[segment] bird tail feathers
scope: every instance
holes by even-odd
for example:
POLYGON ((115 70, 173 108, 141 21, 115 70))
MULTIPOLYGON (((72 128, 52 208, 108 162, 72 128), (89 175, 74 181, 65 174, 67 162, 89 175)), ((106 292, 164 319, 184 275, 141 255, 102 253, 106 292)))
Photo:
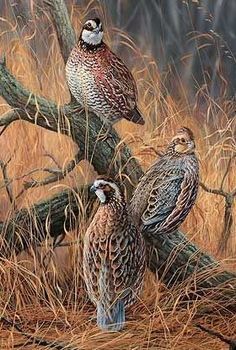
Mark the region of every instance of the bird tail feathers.
POLYGON ((137 108, 135 108, 127 118, 128 120, 132 121, 132 122, 137 124, 144 125, 145 123, 145 121, 141 114, 137 108))
POLYGON ((124 304, 122 300, 117 300, 110 308, 106 310, 103 305, 102 306, 100 302, 97 306, 97 323, 100 328, 105 331, 109 331, 114 332, 120 331, 124 326, 125 320, 125 311, 124 304))

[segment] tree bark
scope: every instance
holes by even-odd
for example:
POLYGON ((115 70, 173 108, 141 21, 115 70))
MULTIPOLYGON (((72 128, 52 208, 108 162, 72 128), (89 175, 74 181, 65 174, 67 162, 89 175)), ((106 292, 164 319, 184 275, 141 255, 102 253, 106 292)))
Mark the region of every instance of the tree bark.
MULTIPOLYGON (((185 281, 195 287, 195 293, 203 289, 221 287, 226 290, 225 295, 230 295, 232 304, 236 305, 236 276, 232 273, 223 270, 215 260, 207 254, 203 252, 186 238, 180 231, 167 236, 157 235, 155 240, 150 241, 146 240, 148 249, 148 265, 152 272, 158 274, 160 279, 169 287, 180 285, 185 281)), ((7 249, 1 251, 1 255, 5 257, 10 255, 12 251, 20 252, 32 244, 41 243, 49 233, 53 237, 64 234, 65 230, 69 230, 79 226, 81 212, 75 191, 65 191, 55 195, 49 199, 36 204, 28 210, 24 209, 18 211, 9 221, 0 224, 0 232, 4 237, 7 244, 7 249)), ((87 210, 84 215, 91 212, 92 203, 90 195, 86 188, 82 191, 85 204, 87 202, 87 210)))
MULTIPOLYGON (((20 119, 54 132, 60 132, 71 137, 84 154, 86 159, 92 164, 98 173, 105 173, 115 177, 119 174, 125 174, 125 178, 129 177, 131 183, 135 184, 142 174, 142 170, 126 145, 122 144, 120 138, 114 130, 110 131, 109 136, 105 141, 99 141, 98 136, 103 127, 102 121, 91 113, 86 114, 84 110, 79 110, 73 103, 60 107, 55 103, 44 98, 34 95, 20 84, 7 69, 3 61, 0 65, 0 93, 9 105, 18 110, 9 113, 4 117, 0 119, 0 126, 5 126, 20 119)), ((159 272, 163 281, 169 286, 191 279, 196 288, 218 287, 227 284, 229 293, 235 285, 235 275, 218 269, 218 265, 213 259, 189 242, 182 233, 177 232, 171 235, 163 237, 159 234, 153 242, 147 242, 149 249, 149 266, 153 272, 159 272), (210 274, 214 272, 214 277, 210 274)), ((54 196, 48 200, 35 204, 30 210, 24 209, 20 210, 6 222, 0 224, 0 232, 4 237, 7 244, 7 249, 1 248, 1 256, 8 257, 13 250, 18 253, 32 244, 42 242, 45 238, 47 233, 54 237, 79 224, 80 211, 74 191, 65 191, 54 196)), ((58 37, 64 59, 68 56, 68 52, 72 42, 66 44, 67 36, 61 33, 67 33, 68 17, 64 23, 63 0, 51 0, 50 9, 58 37)), ((235 304, 235 299, 231 301, 235 304)))
POLYGON ((65 4, 64 0, 44 0, 44 3, 48 6, 57 35, 58 40, 62 56, 64 60, 64 62, 66 62, 73 47, 75 43, 76 38, 75 33, 70 20, 66 5, 65 4))
POLYGON ((55 103, 44 98, 36 95, 24 88, 7 69, 3 61, 0 65, 0 94, 10 106, 16 109, 14 114, 10 113, 7 117, 0 119, 0 126, 4 126, 18 119, 40 126, 48 130, 61 133, 69 136, 78 146, 86 159, 93 165, 97 172, 101 174, 106 173, 114 177, 121 172, 125 173, 130 179, 130 183, 136 183, 142 172, 140 165, 136 162, 127 146, 123 143, 114 129, 110 130, 107 138, 102 141, 98 139, 105 130, 102 121, 92 113, 85 113, 85 111, 73 104, 68 104, 60 107, 55 103))

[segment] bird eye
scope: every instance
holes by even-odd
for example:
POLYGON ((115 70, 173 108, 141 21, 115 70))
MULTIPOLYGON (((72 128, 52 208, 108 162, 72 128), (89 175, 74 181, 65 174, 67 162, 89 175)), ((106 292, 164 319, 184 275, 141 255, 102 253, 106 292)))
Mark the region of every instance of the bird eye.
POLYGON ((181 138, 181 142, 184 143, 186 143, 186 140, 183 138, 181 138))

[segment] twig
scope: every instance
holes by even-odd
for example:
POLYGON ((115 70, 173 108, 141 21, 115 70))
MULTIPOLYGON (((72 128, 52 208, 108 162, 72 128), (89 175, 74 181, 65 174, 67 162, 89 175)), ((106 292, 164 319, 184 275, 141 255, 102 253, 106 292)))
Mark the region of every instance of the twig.
POLYGON ((236 350, 236 341, 234 340, 229 339, 222 335, 220 333, 213 330, 211 330, 205 327, 200 324, 197 324, 196 327, 207 333, 216 337, 222 341, 230 346, 230 350, 236 350))
POLYGON ((230 235, 233 222, 232 208, 233 208, 234 199, 236 196, 236 188, 234 188, 231 192, 227 192, 223 190, 223 186, 226 178, 229 172, 232 160, 236 157, 235 153, 229 160, 224 174, 222 178, 221 184, 219 189, 214 189, 210 188, 203 183, 201 181, 200 185, 203 189, 205 191, 209 193, 210 193, 224 197, 225 202, 224 217, 224 226, 218 246, 218 252, 221 253, 225 251, 230 235))
MULTIPOLYGON (((65 247, 69 247, 74 245, 77 244, 81 243, 81 241, 77 240, 75 241, 73 241, 64 243, 60 243, 60 244, 56 246, 56 248, 65 247)), ((37 244, 38 247, 43 247, 46 245, 42 244, 37 244)), ((48 246, 52 248, 53 248, 53 244, 49 244, 48 246)))
POLYGON ((6 163, 1 160, 0 161, 0 165, 2 172, 5 185, 7 194, 8 194, 9 199, 11 203, 12 204, 13 204, 15 210, 15 204, 14 202, 12 189, 10 185, 10 183, 7 172, 7 166, 11 160, 11 156, 6 163))
POLYGON ((1 130, 0 135, 4 132, 7 127, 13 122, 20 119, 20 115, 18 114, 17 109, 13 109, 15 110, 9 112, 2 116, 1 115, 0 122, 0 126, 4 126, 3 130, 1 130))
MULTIPOLYGON (((49 176, 44 179, 40 181, 34 180, 29 181, 25 181, 24 187, 18 194, 15 199, 17 200, 25 191, 31 188, 43 186, 50 184, 57 181, 61 180, 66 177, 66 175, 72 171, 81 160, 83 160, 83 156, 82 152, 78 152, 75 157, 75 158, 70 161, 64 169, 61 168, 57 169, 47 168, 49 167, 34 169, 23 175, 16 177, 12 179, 9 179, 6 172, 6 167, 4 163, 0 160, 0 166, 2 169, 4 180, 4 185, 0 186, 0 190, 1 189, 6 187, 11 203, 13 202, 13 198, 12 191, 10 186, 13 182, 24 178, 37 172, 47 172, 53 175, 49 176)), ((54 157, 50 154, 50 158, 54 160, 54 157)), ((47 153, 46 156, 49 156, 47 153)))
POLYGON ((73 346, 72 347, 68 344, 62 343, 61 342, 45 340, 44 338, 39 338, 25 332, 16 324, 12 321, 5 318, 6 317, 2 317, 1 316, 0 321, 12 327, 28 339, 34 343, 38 345, 48 347, 53 349, 62 350, 68 349, 69 350, 78 350, 78 348, 73 346))
POLYGON ((40 181, 35 180, 27 181, 24 184, 24 188, 25 190, 31 188, 43 186, 53 183, 60 180, 64 179, 66 175, 72 171, 80 161, 84 159, 82 152, 78 152, 74 159, 70 161, 64 169, 56 169, 44 168, 43 171, 47 171, 53 175, 47 177, 44 179, 40 181))
POLYGON ((205 183, 200 182, 200 186, 204 189, 203 190, 209 193, 216 194, 216 195, 220 195, 226 198, 228 194, 228 193, 224 191, 221 189, 214 189, 210 188, 204 184, 205 183))
POLYGON ((236 154, 235 154, 231 157, 230 158, 227 165, 226 170, 222 178, 222 180, 220 188, 222 191, 224 183, 230 169, 231 164, 232 160, 236 157, 236 154))

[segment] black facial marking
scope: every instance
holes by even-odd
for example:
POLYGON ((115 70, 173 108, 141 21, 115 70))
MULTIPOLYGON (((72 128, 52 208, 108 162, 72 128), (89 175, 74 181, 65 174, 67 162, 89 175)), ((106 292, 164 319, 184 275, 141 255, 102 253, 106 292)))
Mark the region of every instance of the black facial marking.
POLYGON ((92 19, 96 24, 98 28, 101 22, 99 18, 95 18, 93 19, 92 19))
POLYGON ((87 23, 85 23, 83 27, 83 29, 85 29, 89 31, 93 31, 94 28, 93 27, 91 23, 89 22, 87 23))

